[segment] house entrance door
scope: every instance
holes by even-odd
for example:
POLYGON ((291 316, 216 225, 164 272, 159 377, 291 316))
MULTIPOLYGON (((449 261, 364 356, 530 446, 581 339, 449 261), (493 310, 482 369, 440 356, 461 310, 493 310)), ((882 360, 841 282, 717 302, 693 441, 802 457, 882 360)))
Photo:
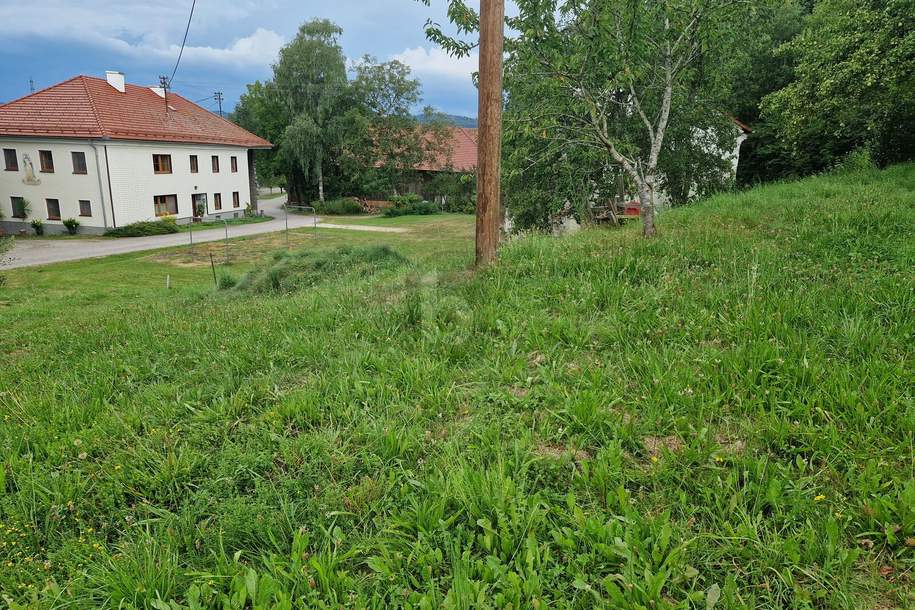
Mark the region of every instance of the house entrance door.
POLYGON ((204 193, 194 193, 192 197, 193 215, 194 219, 199 219, 203 217, 208 213, 207 204, 207 195, 204 193))

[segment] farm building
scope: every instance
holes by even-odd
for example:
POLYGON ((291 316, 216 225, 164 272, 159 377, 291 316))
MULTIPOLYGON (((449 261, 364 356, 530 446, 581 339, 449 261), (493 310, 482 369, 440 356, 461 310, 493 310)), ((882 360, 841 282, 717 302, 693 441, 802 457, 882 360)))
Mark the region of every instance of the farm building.
POLYGON ((213 219, 239 217, 249 205, 256 209, 257 193, 253 151, 272 147, 269 142, 181 97, 158 88, 126 84, 122 72, 108 72, 105 79, 79 76, 0 106, 0 146, 4 155, 0 181, 0 225, 8 232, 20 230, 35 218, 44 222, 47 232, 62 232, 64 219, 77 218, 82 232, 98 233, 127 224, 171 216, 184 223, 200 217, 213 219))

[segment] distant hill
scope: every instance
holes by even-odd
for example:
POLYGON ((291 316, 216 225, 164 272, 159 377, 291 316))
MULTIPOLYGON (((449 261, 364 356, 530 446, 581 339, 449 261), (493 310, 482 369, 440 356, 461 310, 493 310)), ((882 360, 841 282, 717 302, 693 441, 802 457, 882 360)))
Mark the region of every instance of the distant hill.
MULTIPOLYGON (((447 123, 457 127, 476 128, 477 126, 477 120, 476 118, 457 115, 443 114, 439 116, 443 116, 447 123)), ((425 116, 420 114, 415 116, 415 118, 420 121, 424 120, 425 116)))

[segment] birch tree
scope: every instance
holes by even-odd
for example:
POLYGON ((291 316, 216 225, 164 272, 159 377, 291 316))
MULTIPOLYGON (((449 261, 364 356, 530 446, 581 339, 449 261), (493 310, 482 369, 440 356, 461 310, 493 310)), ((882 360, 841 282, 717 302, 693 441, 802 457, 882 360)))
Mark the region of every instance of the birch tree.
POLYGON ((289 195, 295 199, 307 201, 301 183, 313 175, 317 183, 319 200, 325 201, 324 164, 331 151, 338 147, 342 132, 340 118, 348 90, 345 56, 337 40, 343 30, 328 20, 313 20, 302 25, 295 39, 280 51, 280 57, 274 68, 274 84, 287 109, 291 121, 283 134, 281 151, 291 166, 289 195))

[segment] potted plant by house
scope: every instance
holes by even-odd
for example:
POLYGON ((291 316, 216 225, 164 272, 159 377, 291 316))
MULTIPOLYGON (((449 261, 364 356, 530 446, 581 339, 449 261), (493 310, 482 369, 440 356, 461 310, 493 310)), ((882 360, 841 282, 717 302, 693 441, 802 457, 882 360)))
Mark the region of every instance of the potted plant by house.
POLYGON ((36 236, 44 236, 44 224, 42 220, 38 219, 34 219, 30 222, 30 226, 31 226, 35 232, 36 236))
POLYGON ((76 235, 80 226, 80 222, 74 218, 69 218, 65 220, 64 219, 63 224, 67 230, 70 235, 76 235))

